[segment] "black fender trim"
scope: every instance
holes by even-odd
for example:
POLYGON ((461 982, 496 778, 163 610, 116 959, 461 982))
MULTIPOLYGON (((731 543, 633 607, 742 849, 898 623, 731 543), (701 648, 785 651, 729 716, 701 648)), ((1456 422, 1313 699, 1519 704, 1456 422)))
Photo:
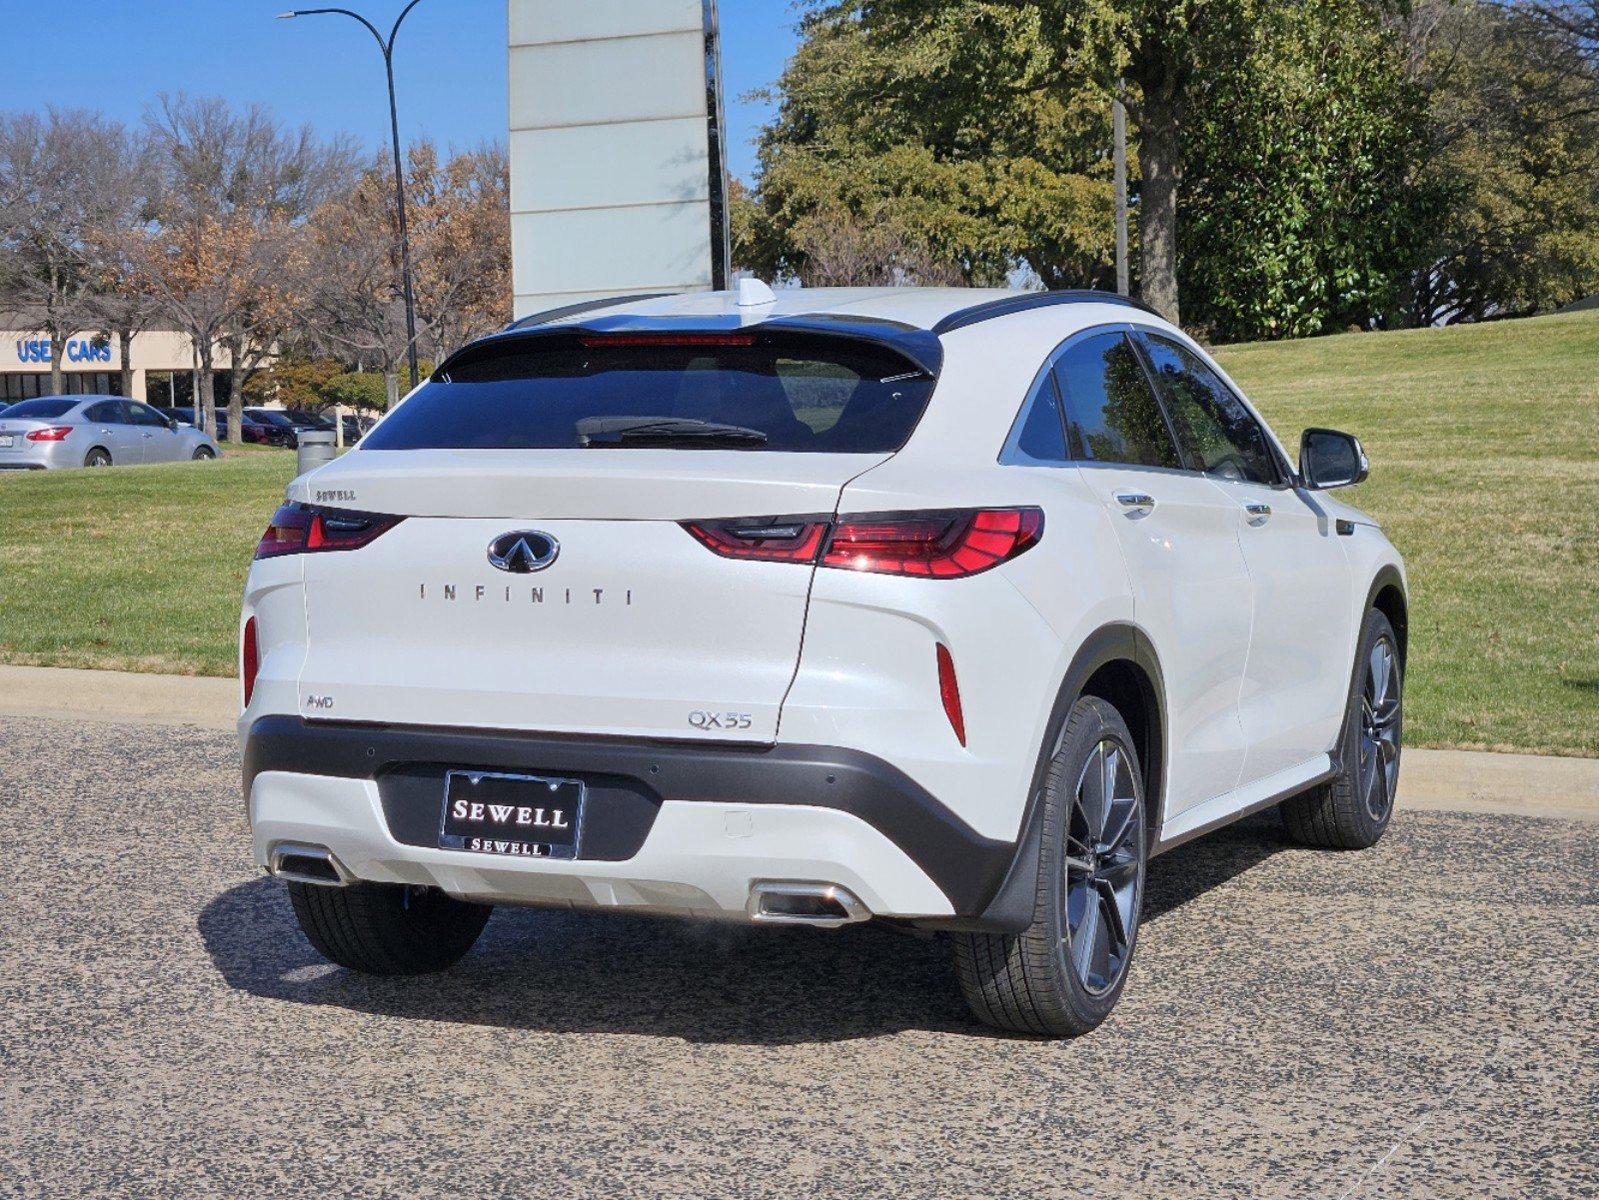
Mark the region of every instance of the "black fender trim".
POLYGON ((345 722, 308 722, 294 715, 267 715, 251 724, 243 746, 243 783, 246 802, 256 775, 269 771, 372 780, 421 764, 510 770, 583 779, 626 780, 634 790, 662 800, 797 805, 838 809, 865 821, 903 851, 944 892, 957 914, 981 913, 1016 854, 1012 843, 983 837, 913 779, 889 763, 865 753, 839 747, 673 742, 594 737, 564 737, 507 732, 345 722))
MULTIPOLYGON (((1003 875, 995 880, 983 904, 969 917, 938 924, 945 929, 1016 933, 1026 929, 1034 918, 1039 851, 1042 834, 1041 793, 1049 763, 1056 753, 1068 715, 1090 679, 1099 669, 1115 661, 1130 661, 1142 669, 1151 682, 1153 695, 1146 698, 1154 703, 1162 740, 1165 736, 1165 690, 1159 662, 1147 637, 1129 623, 1103 626, 1084 641, 1065 673, 1038 753, 1019 836, 1003 875)), ((1155 745, 1145 766, 1145 790, 1160 799, 1153 811, 1164 813, 1165 746, 1155 745)))

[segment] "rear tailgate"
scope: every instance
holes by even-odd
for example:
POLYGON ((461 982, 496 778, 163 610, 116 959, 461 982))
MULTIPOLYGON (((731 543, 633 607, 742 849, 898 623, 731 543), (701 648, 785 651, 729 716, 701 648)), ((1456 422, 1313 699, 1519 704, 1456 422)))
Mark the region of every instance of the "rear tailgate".
POLYGON ((637 450, 477 450, 357 451, 292 486, 291 498, 315 505, 412 515, 359 551, 304 556, 309 646, 298 689, 305 718, 664 738, 774 741, 780 707, 797 665, 813 566, 723 559, 695 540, 678 522, 691 519, 834 512, 843 484, 886 456, 637 450), (516 532, 542 533, 559 545, 553 563, 531 573, 512 573, 490 564, 490 543, 516 532))

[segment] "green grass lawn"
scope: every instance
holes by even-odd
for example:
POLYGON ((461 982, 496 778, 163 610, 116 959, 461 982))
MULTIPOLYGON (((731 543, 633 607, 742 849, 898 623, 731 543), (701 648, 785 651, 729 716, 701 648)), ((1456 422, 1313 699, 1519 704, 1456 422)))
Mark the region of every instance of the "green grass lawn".
MULTIPOLYGON (((1408 560, 1413 591, 1407 742, 1599 756, 1599 312, 1495 324, 1223 348, 1219 358, 1261 406, 1291 449, 1309 423, 1344 428, 1361 436, 1373 461, 1372 481, 1345 495, 1377 516, 1408 560)), ((231 453, 221 463, 0 477, 0 661, 213 674, 233 672, 238 603, 252 548, 294 470, 287 452, 231 453)))
POLYGON ((221 675, 235 673, 237 620, 244 581, 255 545, 294 472, 293 453, 229 449, 221 461, 53 473, 0 474, 0 660, 16 663, 221 675))

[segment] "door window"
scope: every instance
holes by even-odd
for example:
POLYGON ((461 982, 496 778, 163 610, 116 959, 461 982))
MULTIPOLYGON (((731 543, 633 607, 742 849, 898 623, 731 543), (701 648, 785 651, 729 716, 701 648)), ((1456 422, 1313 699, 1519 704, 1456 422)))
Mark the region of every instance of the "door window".
POLYGON ((132 424, 140 426, 166 428, 166 421, 156 411, 141 404, 130 402, 124 402, 129 414, 129 419, 132 424))
POLYGON ((1054 373, 1061 392, 1072 456, 1081 461, 1167 468, 1182 466, 1169 428, 1141 363, 1126 335, 1119 332, 1094 335, 1070 345, 1056 362, 1054 373))
POLYGON ((92 406, 85 411, 85 415, 89 421, 102 424, 126 424, 127 421, 123 413, 121 404, 114 401, 105 401, 92 406))
POLYGON ((1142 335, 1154 373, 1161 388, 1188 466, 1217 478, 1270 485, 1279 483, 1279 472, 1266 435, 1253 415, 1211 369, 1187 348, 1172 340, 1154 335, 1142 335))

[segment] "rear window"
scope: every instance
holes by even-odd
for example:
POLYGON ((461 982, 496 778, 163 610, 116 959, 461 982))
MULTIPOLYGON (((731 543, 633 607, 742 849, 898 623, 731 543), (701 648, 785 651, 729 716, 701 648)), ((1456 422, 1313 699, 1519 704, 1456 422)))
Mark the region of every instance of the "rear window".
POLYGON ((935 380, 893 350, 836 338, 768 335, 742 343, 708 338, 697 344, 649 344, 649 338, 547 337, 478 354, 430 380, 362 441, 362 450, 445 449, 564 449, 586 446, 667 445, 682 449, 736 448, 797 452, 871 453, 899 450, 925 409, 935 380), (628 437, 652 421, 657 437, 628 437), (715 440, 731 426, 746 436, 715 440))
POLYGON ((24 418, 47 419, 59 418, 82 402, 75 399, 36 399, 19 402, 3 410, 3 415, 8 418, 24 418))

